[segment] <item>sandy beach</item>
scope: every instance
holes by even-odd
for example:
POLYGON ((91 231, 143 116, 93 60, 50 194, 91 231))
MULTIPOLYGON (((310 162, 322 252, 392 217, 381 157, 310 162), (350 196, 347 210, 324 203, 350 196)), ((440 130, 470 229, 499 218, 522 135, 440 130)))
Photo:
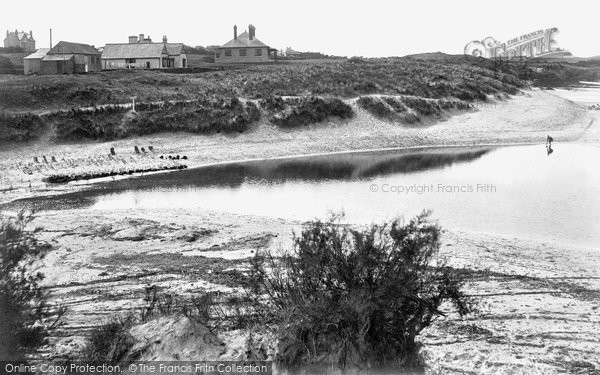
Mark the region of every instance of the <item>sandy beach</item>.
MULTIPOLYGON (((247 266, 247 259, 260 250, 290 247, 292 231, 300 229, 300 222, 209 211, 156 209, 122 210, 105 211, 72 210, 39 212, 31 225, 42 228, 37 234, 54 247, 39 264, 54 305, 63 304, 68 309, 59 328, 52 332, 51 342, 42 353, 45 358, 63 359, 80 349, 87 334, 95 326, 142 303, 145 288, 153 284, 182 296, 209 290, 217 290, 230 294, 241 293, 239 270, 247 266)), ((600 262, 599 249, 569 248, 551 243, 465 232, 445 232, 441 250, 453 267, 465 267, 469 273, 468 293, 478 301, 478 311, 464 320, 454 315, 439 321, 421 337, 429 373, 512 374, 593 373, 600 368, 600 262)), ((262 121, 244 135, 221 135, 162 134, 103 143, 55 144, 48 140, 32 144, 11 146, 0 151, 2 171, 0 203, 23 197, 57 193, 74 187, 52 188, 41 182, 42 174, 27 176, 18 171, 18 164, 29 162, 34 156, 51 155, 75 159, 84 159, 107 154, 111 146, 118 154, 131 155, 135 146, 153 145, 157 153, 187 155, 189 167, 242 160, 376 149, 543 143, 550 133, 556 142, 600 143, 598 112, 588 110, 576 92, 531 90, 509 99, 478 107, 476 111, 455 114, 448 119, 410 127, 378 120, 349 101, 358 115, 349 122, 333 121, 287 132, 262 121)), ((247 332, 223 333, 225 349, 218 353, 219 358, 230 358, 239 347, 239 338, 247 332)), ((159 358, 168 360, 176 354, 165 349, 159 358)))

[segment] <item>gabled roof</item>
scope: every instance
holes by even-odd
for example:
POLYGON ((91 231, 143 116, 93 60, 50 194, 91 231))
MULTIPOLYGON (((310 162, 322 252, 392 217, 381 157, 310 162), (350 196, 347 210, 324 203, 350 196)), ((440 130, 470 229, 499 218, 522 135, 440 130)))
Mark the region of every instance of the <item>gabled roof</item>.
POLYGON ((36 52, 33 53, 25 57, 24 59, 40 59, 44 57, 50 49, 48 48, 39 48, 41 49, 37 49, 36 52))
POLYGON ((105 59, 141 58, 159 58, 163 55, 168 55, 168 51, 165 45, 161 43, 122 43, 118 44, 106 44, 102 53, 102 58, 105 59))
POLYGON ((169 55, 178 55, 186 53, 184 47, 183 43, 166 43, 166 47, 169 55))
POLYGON ((234 48, 255 47, 269 47, 259 40, 255 38, 250 41, 249 35, 247 31, 246 31, 239 35, 238 35, 237 39, 233 39, 227 43, 221 46, 220 48, 234 48))
POLYGON ((101 53, 97 49, 90 45, 85 44, 60 41, 48 52, 48 55, 76 54, 93 55, 97 55, 101 53))

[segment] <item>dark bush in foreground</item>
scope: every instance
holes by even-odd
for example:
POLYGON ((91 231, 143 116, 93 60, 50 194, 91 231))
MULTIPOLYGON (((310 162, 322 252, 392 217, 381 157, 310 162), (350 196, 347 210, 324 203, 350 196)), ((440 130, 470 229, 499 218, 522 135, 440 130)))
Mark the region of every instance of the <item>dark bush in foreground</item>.
POLYGON ((451 303, 461 316, 470 311, 470 303, 461 290, 462 280, 438 257, 440 228, 429 220, 429 213, 425 212, 405 224, 397 220, 389 224, 373 225, 367 229, 355 229, 339 223, 339 217, 325 222, 319 221, 305 225, 300 236, 295 238, 295 249, 278 260, 270 255, 254 260, 254 276, 258 292, 267 294, 268 302, 280 324, 277 361, 286 368, 305 366, 332 366, 342 368, 394 368, 417 369, 422 366, 416 337, 438 317, 444 315, 441 309, 442 304, 451 303))
POLYGON ((123 318, 118 317, 94 329, 91 333, 81 353, 80 359, 87 362, 102 362, 112 364, 117 364, 129 359, 131 349, 135 343, 135 340, 129 332, 134 322, 132 316, 128 316, 123 318))
MULTIPOLYGON (((32 263, 40 257, 49 245, 39 242, 34 238, 33 234, 24 228, 32 218, 20 215, 15 219, 10 219, 3 221, 0 226, 0 360, 20 360, 44 343, 47 334, 48 324, 47 319, 51 314, 46 303, 47 296, 40 285, 43 275, 32 270, 32 263)), ((58 318, 65 311, 60 309, 58 313, 58 318)), ((56 317, 54 324, 58 321, 56 317)))
POLYGON ((275 124, 284 127, 288 127, 292 128, 321 122, 330 117, 338 117, 344 119, 350 118, 354 116, 352 108, 341 100, 337 98, 304 97, 300 98, 289 99, 285 101, 286 109, 282 112, 275 114, 270 120, 275 124))

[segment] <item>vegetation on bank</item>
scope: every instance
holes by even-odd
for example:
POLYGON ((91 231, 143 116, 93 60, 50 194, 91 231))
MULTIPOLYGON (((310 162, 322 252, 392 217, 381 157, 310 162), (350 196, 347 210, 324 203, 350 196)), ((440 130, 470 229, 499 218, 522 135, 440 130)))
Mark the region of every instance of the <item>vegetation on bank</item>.
POLYGON ((343 119, 347 119, 353 117, 354 113, 351 107, 338 98, 324 98, 312 96, 307 97, 284 98, 277 96, 270 96, 260 101, 261 107, 272 114, 269 119, 272 123, 285 128, 293 128, 321 122, 330 117, 335 117, 343 119))
POLYGON ((42 120, 39 116, 29 113, 11 115, 0 113, 0 141, 26 141, 37 138, 44 128, 44 124, 42 120))
POLYGON ((408 124, 412 124, 421 120, 422 116, 429 116, 442 117, 448 111, 454 110, 461 111, 472 109, 472 105, 459 99, 427 99, 419 97, 409 96, 401 96, 397 97, 385 96, 361 96, 358 100, 358 105, 375 116, 384 119, 392 121, 398 121, 408 124))
POLYGON ((49 330, 56 324, 64 313, 64 309, 52 310, 47 303, 48 298, 47 293, 40 284, 44 276, 40 272, 36 272, 33 266, 34 262, 42 257, 50 248, 49 244, 37 240, 32 232, 25 228, 33 218, 20 213, 15 219, 4 219, 0 224, 0 336, 2 340, 0 347, 0 360, 25 360, 27 355, 35 352, 40 346, 44 344, 49 330))
POLYGON ((210 97, 205 97, 191 101, 169 102, 157 104, 137 104, 135 114, 127 107, 98 107, 91 109, 76 109, 66 112, 59 112, 41 117, 44 123, 53 130, 57 140, 92 139, 105 141, 134 136, 173 131, 183 131, 195 133, 243 132, 248 129, 249 125, 260 118, 260 113, 257 106, 252 102, 243 102, 236 98, 210 97))

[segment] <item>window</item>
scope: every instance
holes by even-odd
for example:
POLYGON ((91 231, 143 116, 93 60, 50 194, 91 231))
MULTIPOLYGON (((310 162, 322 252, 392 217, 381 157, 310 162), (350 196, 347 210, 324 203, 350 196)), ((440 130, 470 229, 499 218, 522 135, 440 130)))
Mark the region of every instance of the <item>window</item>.
POLYGON ((128 64, 132 64, 136 63, 136 59, 126 59, 126 63, 128 64))
POLYGON ((219 59, 220 57, 220 53, 216 53, 216 58, 219 59))
POLYGON ((255 56, 262 56, 262 49, 255 49, 255 56))
POLYGON ((241 56, 247 56, 247 50, 245 49, 240 49, 239 54, 241 56))
POLYGON ((231 57, 232 55, 232 54, 231 50, 227 49, 229 50, 225 50, 225 56, 227 57, 231 57))

